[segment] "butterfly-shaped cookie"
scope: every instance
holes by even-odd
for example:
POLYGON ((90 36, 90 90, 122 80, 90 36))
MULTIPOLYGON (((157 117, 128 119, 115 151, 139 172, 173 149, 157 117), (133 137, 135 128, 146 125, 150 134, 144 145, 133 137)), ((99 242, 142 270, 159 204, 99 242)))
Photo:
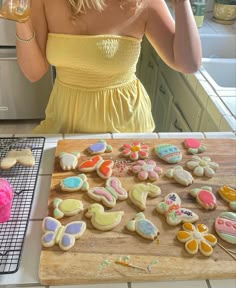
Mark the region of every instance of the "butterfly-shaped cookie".
POLYGON ((128 194, 126 190, 123 188, 119 179, 115 177, 110 177, 106 182, 105 187, 94 187, 88 190, 88 193, 89 197, 97 201, 101 201, 104 205, 110 208, 114 207, 116 205, 116 201, 117 199, 122 200, 124 200, 128 198, 128 194))
POLYGON ((158 203, 157 207, 156 208, 157 212, 158 212, 165 215, 166 216, 166 220, 169 225, 177 225, 182 222, 188 222, 192 223, 198 220, 199 218, 197 214, 196 214, 192 211, 188 209, 181 207, 181 200, 177 193, 169 193, 162 202, 158 203))
POLYGON ((64 226, 57 220, 51 217, 45 217, 42 224, 42 229, 44 233, 42 237, 42 245, 45 247, 51 247, 55 245, 56 244, 58 244, 61 249, 65 251, 66 251, 73 247, 75 243, 75 240, 81 237, 85 231, 86 229, 86 223, 82 221, 75 221, 70 223, 65 226, 64 226))
POLYGON ((91 157, 91 159, 86 160, 80 164, 79 165, 79 170, 82 172, 91 172, 96 171, 99 177, 100 177, 103 179, 108 179, 112 174, 112 169, 114 165, 114 161, 112 160, 103 160, 103 159, 100 155, 96 155, 96 156, 91 157))

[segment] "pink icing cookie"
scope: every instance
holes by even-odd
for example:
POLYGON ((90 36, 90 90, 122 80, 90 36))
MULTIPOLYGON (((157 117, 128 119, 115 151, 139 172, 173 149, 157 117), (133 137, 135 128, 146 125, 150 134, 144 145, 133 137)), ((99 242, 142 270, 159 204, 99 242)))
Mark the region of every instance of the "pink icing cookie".
POLYGON ((206 146, 202 145, 201 144, 199 141, 193 138, 188 138, 184 140, 184 145, 188 150, 188 151, 190 154, 194 154, 201 153, 206 151, 206 146))
POLYGON ((144 159, 148 157, 148 146, 146 145, 141 145, 141 143, 139 142, 135 142, 132 144, 124 144, 122 148, 123 148, 122 152, 121 153, 123 156, 128 157, 133 161, 140 159, 144 159))
POLYGON ((102 201, 102 203, 106 206, 110 208, 114 207, 116 205, 116 201, 117 199, 122 200, 124 200, 128 198, 128 194, 126 190, 123 188, 121 183, 119 179, 115 177, 110 177, 106 182, 105 187, 94 187, 88 190, 88 196, 93 199, 97 201, 102 201))
POLYGON ((8 221, 10 217, 12 204, 13 195, 14 195, 13 189, 11 185, 6 179, 2 178, 0 178, 0 223, 2 223, 8 221))
POLYGON ((215 196, 212 192, 212 188, 208 186, 204 186, 200 188, 195 188, 190 190, 190 194, 197 199, 197 202, 204 208, 210 210, 215 209, 217 205, 215 196))
POLYGON ((157 166, 155 161, 151 160, 146 161, 142 160, 140 160, 136 162, 136 163, 132 168, 132 172, 138 175, 138 178, 141 180, 145 180, 149 179, 150 181, 154 181, 158 179, 161 175, 163 171, 162 168, 161 168, 157 166))
POLYGON ((229 243, 236 244, 236 213, 230 212, 222 212, 216 219, 215 224, 215 228, 216 232, 220 238, 229 243))

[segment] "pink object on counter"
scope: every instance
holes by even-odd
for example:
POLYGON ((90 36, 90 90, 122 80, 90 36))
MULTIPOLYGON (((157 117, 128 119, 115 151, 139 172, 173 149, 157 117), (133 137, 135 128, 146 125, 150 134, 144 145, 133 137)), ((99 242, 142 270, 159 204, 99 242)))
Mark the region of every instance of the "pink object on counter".
POLYGON ((11 185, 6 179, 2 178, 0 178, 0 223, 2 223, 8 221, 10 217, 11 213, 12 202, 14 194, 13 189, 11 185))

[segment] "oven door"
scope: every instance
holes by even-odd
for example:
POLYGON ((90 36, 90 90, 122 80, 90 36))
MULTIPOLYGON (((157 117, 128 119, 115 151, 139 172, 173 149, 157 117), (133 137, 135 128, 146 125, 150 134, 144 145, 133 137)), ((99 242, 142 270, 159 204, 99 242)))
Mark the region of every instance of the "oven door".
POLYGON ((43 119, 45 116, 45 109, 53 86, 52 73, 51 68, 47 73, 42 79, 37 82, 32 83, 24 76, 19 67, 17 61, 16 54, 16 50, 14 47, 5 49, 0 47, 0 119, 43 119))
POLYGON ((0 46, 14 46, 16 45, 15 30, 15 22, 13 21, 6 20, 4 19, 0 19, 0 46))

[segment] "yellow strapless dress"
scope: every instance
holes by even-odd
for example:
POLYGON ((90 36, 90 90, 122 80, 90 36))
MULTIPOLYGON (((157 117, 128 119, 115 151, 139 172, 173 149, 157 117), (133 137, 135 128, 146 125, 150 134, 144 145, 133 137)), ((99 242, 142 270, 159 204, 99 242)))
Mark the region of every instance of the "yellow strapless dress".
POLYGON ((50 64, 56 67, 56 79, 49 100, 46 110, 46 118, 33 131, 33 133, 95 133, 118 132, 152 132, 155 127, 151 111, 151 105, 149 97, 144 87, 135 75, 136 70, 136 66, 140 52, 140 47, 141 41, 135 38, 131 37, 112 35, 73 35, 49 33, 47 44, 47 57, 50 64))

